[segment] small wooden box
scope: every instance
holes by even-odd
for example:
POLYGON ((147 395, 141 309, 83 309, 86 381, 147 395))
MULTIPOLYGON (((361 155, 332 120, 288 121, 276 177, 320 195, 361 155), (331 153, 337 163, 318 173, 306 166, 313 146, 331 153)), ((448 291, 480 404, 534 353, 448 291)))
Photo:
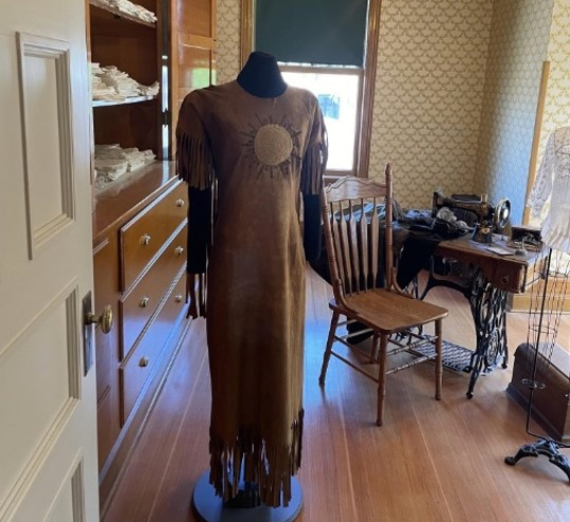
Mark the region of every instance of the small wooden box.
MULTIPOLYGON (((537 364, 536 381, 544 384, 545 388, 535 390, 533 398, 532 418, 555 440, 565 443, 570 443, 570 354, 555 345, 551 362, 540 352, 537 357, 537 364)), ((531 345, 525 343, 518 346, 515 352, 512 380, 507 389, 507 393, 526 409, 528 405, 530 391, 527 385, 522 382, 523 379, 532 379, 535 350, 531 345)))

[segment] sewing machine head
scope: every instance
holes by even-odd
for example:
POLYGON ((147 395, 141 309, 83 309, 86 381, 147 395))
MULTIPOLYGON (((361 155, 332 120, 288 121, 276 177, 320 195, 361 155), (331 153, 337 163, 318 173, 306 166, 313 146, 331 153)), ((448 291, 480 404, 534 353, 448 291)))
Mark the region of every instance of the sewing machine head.
POLYGON ((487 202, 486 195, 481 196, 483 197, 468 195, 455 195, 452 197, 446 197, 438 191, 433 193, 432 214, 435 217, 440 208, 447 207, 454 213, 458 219, 465 221, 470 226, 475 226, 473 239, 480 242, 487 243, 492 242, 492 236, 493 232, 500 233, 508 222, 511 210, 511 205, 508 199, 502 199, 495 207, 487 202))

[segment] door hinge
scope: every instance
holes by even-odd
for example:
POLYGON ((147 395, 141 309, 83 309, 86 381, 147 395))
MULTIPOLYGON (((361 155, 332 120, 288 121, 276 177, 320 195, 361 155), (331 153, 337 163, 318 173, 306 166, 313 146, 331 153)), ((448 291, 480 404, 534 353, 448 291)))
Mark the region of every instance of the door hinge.
POLYGON ((168 110, 166 110, 162 112, 162 122, 164 126, 170 126, 171 124, 171 112, 168 110))

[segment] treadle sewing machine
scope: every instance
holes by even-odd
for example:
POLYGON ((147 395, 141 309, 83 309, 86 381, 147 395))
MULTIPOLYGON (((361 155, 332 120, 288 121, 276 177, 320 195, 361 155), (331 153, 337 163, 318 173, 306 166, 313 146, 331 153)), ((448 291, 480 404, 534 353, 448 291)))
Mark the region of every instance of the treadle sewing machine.
POLYGON ((515 255, 515 250, 509 255, 500 255, 492 250, 509 252, 506 239, 500 234, 508 222, 511 207, 509 200, 503 199, 495 207, 487 202, 485 197, 458 195, 450 198, 434 192, 432 213, 434 217, 444 207, 449 208, 456 217, 474 228, 473 235, 457 239, 441 241, 433 254, 454 272, 458 269, 462 273, 461 282, 452 276, 448 279, 435 275, 433 257, 428 282, 421 296, 422 300, 429 290, 438 285, 450 287, 460 292, 469 300, 476 332, 476 346, 474 351, 458 347, 464 351, 465 369, 471 375, 466 397, 472 398, 475 385, 480 375, 488 373, 498 366, 506 367, 508 358, 506 331, 506 316, 507 294, 524 292, 529 283, 528 270, 542 257, 539 252, 515 255))
POLYGON ((474 226, 473 240, 483 243, 493 243, 493 233, 501 233, 504 228, 507 224, 511 213, 511 203, 507 198, 501 199, 498 204, 494 206, 487 202, 486 195, 480 197, 472 195, 457 194, 450 197, 446 197, 441 193, 437 191, 433 193, 432 208, 432 215, 434 218, 443 207, 450 209, 457 219, 464 221, 470 227, 474 226))

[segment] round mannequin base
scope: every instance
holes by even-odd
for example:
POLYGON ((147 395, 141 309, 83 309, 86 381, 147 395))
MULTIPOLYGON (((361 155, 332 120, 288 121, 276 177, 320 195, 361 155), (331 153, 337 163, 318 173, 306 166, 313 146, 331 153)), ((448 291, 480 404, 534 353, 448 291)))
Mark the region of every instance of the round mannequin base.
POLYGON ((205 472, 199 480, 193 491, 192 502, 199 519, 205 522, 292 522, 300 513, 303 501, 303 495, 301 487, 297 479, 293 476, 291 486, 292 497, 288 506, 273 508, 262 505, 252 508, 229 508, 224 506, 221 498, 215 494, 215 490, 209 482, 209 472, 205 472))

